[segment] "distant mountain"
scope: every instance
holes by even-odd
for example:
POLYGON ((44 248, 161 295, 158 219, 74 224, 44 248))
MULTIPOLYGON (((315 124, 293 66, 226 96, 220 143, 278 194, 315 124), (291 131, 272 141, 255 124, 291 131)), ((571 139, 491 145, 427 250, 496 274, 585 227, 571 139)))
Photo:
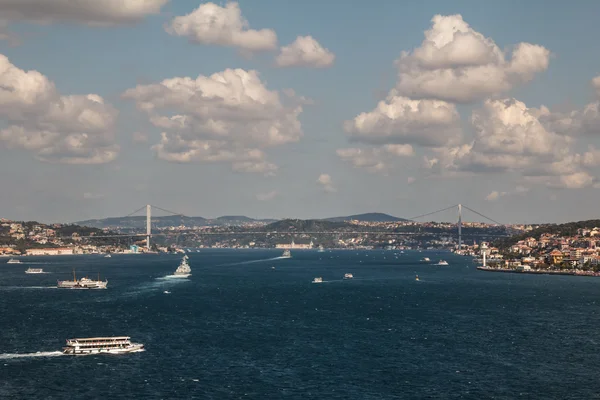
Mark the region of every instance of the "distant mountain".
POLYGON ((325 221, 338 222, 345 222, 353 220, 356 220, 364 222, 398 222, 409 221, 409 220, 397 217, 382 213, 363 213, 365 214, 349 215, 351 216, 328 218, 324 219, 325 221))
MULTIPOLYGON (((239 226, 254 223, 271 224, 286 221, 310 221, 314 228, 315 221, 328 222, 347 222, 353 220, 368 222, 390 222, 407 221, 404 219, 381 213, 368 213, 343 217, 328 218, 319 220, 299 220, 255 219, 245 216, 223 216, 211 219, 202 217, 170 216, 152 216, 152 223, 153 227, 162 228, 184 225, 189 227, 220 226, 239 226)), ((105 228, 118 229, 128 229, 145 230, 146 224, 146 216, 130 216, 128 217, 112 217, 101 219, 93 219, 75 222, 77 225, 103 229, 105 228)))

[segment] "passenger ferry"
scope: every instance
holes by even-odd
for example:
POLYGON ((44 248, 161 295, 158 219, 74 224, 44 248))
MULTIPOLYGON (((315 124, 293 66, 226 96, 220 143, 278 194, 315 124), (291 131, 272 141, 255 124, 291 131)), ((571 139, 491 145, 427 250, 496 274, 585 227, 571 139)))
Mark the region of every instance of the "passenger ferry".
POLYGON ((18 259, 14 259, 12 258, 7 261, 7 264, 21 264, 21 261, 18 259))
POLYGON ((61 281, 57 282, 57 288, 78 289, 107 289, 107 280, 101 282, 98 276, 98 280, 93 280, 86 277, 79 280, 76 279, 75 271, 73 271, 73 280, 61 281))
POLYGON ((108 354, 118 354, 144 351, 144 344, 132 343, 131 344, 130 337, 97 337, 93 338, 84 338, 66 339, 66 345, 63 349, 63 354, 74 355, 108 354))
POLYGON ((291 258, 291 251, 289 249, 285 249, 281 257, 286 258, 291 258))
POLYGON ((344 275, 344 279, 353 279, 353 274, 349 273, 347 273, 344 275))
POLYGON ((322 283, 323 281, 322 277, 315 277, 312 282, 313 283, 322 283))
POLYGON ((40 274, 44 273, 43 269, 41 268, 29 268, 24 272, 27 274, 40 274))

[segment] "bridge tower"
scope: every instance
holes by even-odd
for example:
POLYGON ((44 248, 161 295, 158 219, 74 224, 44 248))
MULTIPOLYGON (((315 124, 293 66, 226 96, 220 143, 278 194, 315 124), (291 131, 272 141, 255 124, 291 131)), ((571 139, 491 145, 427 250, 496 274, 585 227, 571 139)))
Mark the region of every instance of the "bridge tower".
POLYGON ((462 249, 462 204, 458 204, 458 250, 461 251, 462 249))
POLYGON ((150 250, 150 246, 151 226, 151 205, 147 204, 149 205, 146 205, 146 246, 148 251, 150 250))

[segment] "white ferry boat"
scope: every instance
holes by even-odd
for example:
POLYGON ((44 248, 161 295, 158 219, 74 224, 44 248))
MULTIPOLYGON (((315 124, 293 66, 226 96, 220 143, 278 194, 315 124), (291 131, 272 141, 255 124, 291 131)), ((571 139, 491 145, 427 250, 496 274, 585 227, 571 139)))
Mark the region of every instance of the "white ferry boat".
POLYGON ((43 269, 41 268, 29 268, 24 272, 27 274, 40 274, 44 273, 43 269))
POLYGON ((289 249, 285 249, 281 257, 286 258, 291 258, 291 251, 289 249))
POLYGON ((107 280, 103 281, 97 280, 93 280, 86 277, 79 280, 76 279, 75 271, 73 271, 73 280, 63 281, 57 281, 57 288, 76 289, 107 289, 107 280))
POLYGON ((132 343, 131 344, 130 337, 97 337, 93 338, 84 338, 66 339, 66 345, 63 349, 63 354, 74 355, 107 354, 118 354, 144 351, 144 344, 132 343))
POLYGON ((444 260, 440 260, 436 265, 441 266, 446 266, 450 264, 448 262, 444 260))
POLYGON ((21 264, 21 261, 18 259, 14 259, 12 258, 7 261, 7 264, 21 264))
POLYGON ((347 273, 344 275, 344 279, 353 279, 353 274, 351 273, 347 273))
POLYGON ((181 263, 180 264, 174 273, 171 277, 178 278, 186 278, 190 276, 191 274, 191 269, 188 263, 189 258, 186 254, 182 259, 181 263))
POLYGON ((312 282, 313 283, 322 283, 323 281, 322 277, 315 277, 312 282))

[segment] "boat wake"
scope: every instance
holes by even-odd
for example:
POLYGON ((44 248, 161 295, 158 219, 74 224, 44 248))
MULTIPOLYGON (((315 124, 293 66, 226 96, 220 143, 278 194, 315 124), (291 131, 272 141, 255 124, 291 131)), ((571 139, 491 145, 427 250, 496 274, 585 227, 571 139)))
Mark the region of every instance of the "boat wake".
POLYGON ((48 357, 52 357, 65 355, 60 351, 53 351, 51 352, 47 352, 25 353, 10 353, 0 354, 0 360, 17 359, 25 358, 48 357))
POLYGON ((35 289, 37 290, 42 289, 59 289, 55 286, 3 286, 5 287, 0 286, 0 290, 11 290, 30 289, 35 289))
POLYGON ((291 257, 289 257, 277 256, 279 257, 275 257, 266 259, 253 260, 240 262, 235 263, 221 264, 217 266, 230 266, 243 265, 257 263, 272 261, 283 259, 287 259, 291 257))
POLYGON ((156 280, 162 281, 167 280, 180 280, 184 281, 185 280, 189 280, 189 277, 185 277, 178 275, 167 275, 165 276, 156 278, 156 280))

